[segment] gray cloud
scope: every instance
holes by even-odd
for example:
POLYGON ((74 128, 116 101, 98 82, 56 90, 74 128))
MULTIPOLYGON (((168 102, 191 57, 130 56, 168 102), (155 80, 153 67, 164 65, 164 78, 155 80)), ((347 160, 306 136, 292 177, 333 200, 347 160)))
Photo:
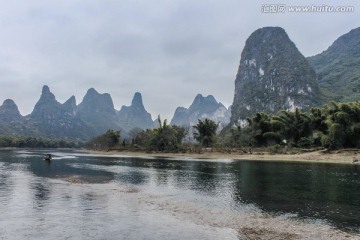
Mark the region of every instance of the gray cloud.
MULTIPOLYGON (((258 28, 266 26, 280 26, 284 28, 303 54, 307 56, 319 53, 324 50, 339 36, 358 26, 359 4, 356 0, 348 2, 356 7, 355 13, 293 13, 267 14, 261 13, 261 6, 269 1, 243 2, 236 0, 217 1, 213 0, 200 1, 176 0, 148 1, 118 0, 99 1, 79 0, 50 1, 44 0, 15 0, 13 1, 2 1, 0 11, 0 101, 9 98, 14 99, 23 114, 29 114, 40 95, 42 85, 47 84, 61 102, 67 100, 71 95, 75 95, 79 104, 89 87, 93 87, 100 92, 110 92, 117 110, 123 105, 129 105, 134 92, 139 91, 143 94, 145 107, 155 117, 160 114, 167 118, 171 118, 177 106, 189 106, 198 92, 204 95, 212 94, 227 106, 231 104, 234 91, 234 81, 237 70, 241 52, 247 37, 258 28)), ((337 5, 345 3, 331 0, 317 4, 337 5)), ((314 4, 297 0, 292 0, 291 4, 295 5, 314 4)))

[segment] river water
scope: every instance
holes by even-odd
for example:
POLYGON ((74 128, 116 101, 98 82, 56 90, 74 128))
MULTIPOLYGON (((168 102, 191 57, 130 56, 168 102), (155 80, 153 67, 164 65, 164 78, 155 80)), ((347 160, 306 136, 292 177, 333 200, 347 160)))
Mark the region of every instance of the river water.
POLYGON ((0 151, 0 239, 360 239, 360 165, 313 164, 195 159, 136 158, 119 155, 112 156, 69 152, 53 152, 54 159, 50 162, 42 160, 46 152, 38 151, 0 151))

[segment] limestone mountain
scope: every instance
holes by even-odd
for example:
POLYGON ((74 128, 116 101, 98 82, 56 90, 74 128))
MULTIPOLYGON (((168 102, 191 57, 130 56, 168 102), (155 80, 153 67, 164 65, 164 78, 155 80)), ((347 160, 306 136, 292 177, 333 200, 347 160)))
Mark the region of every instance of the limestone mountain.
POLYGON ((58 114, 62 109, 61 105, 56 99, 53 93, 51 93, 49 87, 45 85, 42 89, 42 93, 31 114, 31 118, 35 120, 45 120, 45 118, 47 122, 51 124, 52 121, 56 120, 56 118, 58 114))
POLYGON ((14 101, 10 99, 6 99, 0 107, 0 119, 2 120, 10 123, 13 122, 23 121, 24 119, 24 118, 20 113, 17 106, 14 101))
POLYGON ((25 121, 25 119, 20 113, 17 106, 13 100, 9 99, 6 99, 0 107, 0 134, 3 135, 9 134, 11 135, 20 133, 21 134, 29 134, 31 133, 30 129, 27 128, 23 126, 25 121))
POLYGON ((318 77, 318 83, 321 90, 328 98, 329 100, 344 101, 356 101, 360 100, 360 28, 356 28, 338 38, 327 50, 317 55, 308 58, 309 62, 314 68, 318 77))
POLYGON ((123 107, 119 113, 114 109, 114 105, 111 97, 109 93, 100 94, 94 88, 90 88, 79 105, 76 104, 76 100, 74 96, 71 97, 63 104, 57 101, 55 95, 50 91, 49 87, 45 85, 42 89, 41 95, 34 108, 31 114, 24 117, 20 113, 14 101, 7 99, 0 107, 0 134, 5 134, 53 138, 58 138, 76 140, 87 140, 101 134, 110 129, 116 130, 120 130, 122 136, 127 136, 129 130, 133 128, 152 128, 154 125, 150 114, 145 110, 140 93, 136 93, 130 107, 123 107), (123 127, 128 127, 127 132, 123 127))
POLYGON ((133 97, 132 102, 130 106, 122 106, 120 110, 117 114, 117 116, 121 126, 127 131, 129 131, 135 128, 145 129, 152 128, 154 127, 154 123, 151 117, 151 114, 147 112, 144 106, 141 93, 137 92, 136 92, 133 97))
POLYGON ((318 104, 320 92, 316 80, 316 76, 315 72, 306 59, 299 51, 295 45, 289 38, 286 32, 281 27, 264 27, 253 32, 246 41, 245 46, 242 52, 239 66, 235 81, 235 91, 233 104, 231 110, 232 113, 231 120, 232 125, 240 122, 258 112, 262 112, 275 113, 282 109, 292 111, 296 108, 305 109, 318 104))
POLYGON ((75 115, 76 117, 77 109, 77 108, 75 96, 70 97, 63 105, 63 108, 65 112, 66 115, 74 117, 75 115))
POLYGON ((59 138, 82 139, 88 136, 87 128, 86 123, 76 118, 76 109, 75 111, 76 104, 75 97, 72 97, 67 101, 63 104, 59 103, 56 99, 54 94, 50 92, 49 87, 45 85, 42 89, 42 93, 31 114, 27 118, 26 126, 32 125, 32 127, 35 131, 37 136, 41 136, 53 138, 59 138))
POLYGON ((205 97, 200 94, 198 94, 189 108, 179 107, 176 110, 170 124, 172 125, 187 126, 193 126, 198 123, 198 119, 202 120, 206 118, 210 119, 218 123, 223 126, 229 123, 230 119, 230 113, 226 107, 221 103, 216 101, 216 99, 211 95, 205 97))
POLYGON ((78 106, 76 115, 81 121, 86 123, 90 127, 92 136, 98 135, 110 129, 119 130, 121 129, 119 122, 117 120, 113 102, 111 96, 107 93, 101 94, 97 92, 94 88, 90 88, 84 97, 82 102, 78 106))

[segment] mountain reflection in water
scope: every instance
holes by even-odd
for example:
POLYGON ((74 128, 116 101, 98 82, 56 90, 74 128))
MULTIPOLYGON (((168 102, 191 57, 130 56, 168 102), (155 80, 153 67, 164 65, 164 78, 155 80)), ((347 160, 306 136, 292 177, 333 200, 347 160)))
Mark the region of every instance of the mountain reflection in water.
MULTIPOLYGON (((360 233, 360 192, 360 168, 356 165, 309 164, 270 162, 162 159, 150 158, 133 158, 122 156, 91 155, 67 152, 57 152, 53 154, 53 161, 41 161, 42 151, 24 152, 0 151, 0 199, 2 214, 0 218, 0 238, 9 238, 11 231, 21 232, 23 237, 40 236, 34 226, 45 232, 43 236, 61 239, 62 226, 66 224, 68 237, 74 237, 117 239, 113 234, 124 231, 124 239, 155 238, 177 239, 176 233, 187 231, 187 237, 199 239, 211 239, 215 236, 225 239, 236 239, 240 236, 234 231, 229 219, 231 214, 241 212, 243 216, 266 213, 281 219, 285 216, 325 227, 330 224, 340 229, 356 233, 360 233), (206 217, 192 221, 184 221, 178 217, 179 212, 203 214, 228 213, 216 222, 206 222, 206 217), (38 224, 52 225, 59 234, 48 235, 48 231, 38 224), (165 209, 175 212, 175 219, 163 214, 165 209), (80 224, 81 230, 69 223, 80 224), (88 218, 96 216, 97 220, 88 218)), ((249 228, 243 228, 244 233, 249 228)))

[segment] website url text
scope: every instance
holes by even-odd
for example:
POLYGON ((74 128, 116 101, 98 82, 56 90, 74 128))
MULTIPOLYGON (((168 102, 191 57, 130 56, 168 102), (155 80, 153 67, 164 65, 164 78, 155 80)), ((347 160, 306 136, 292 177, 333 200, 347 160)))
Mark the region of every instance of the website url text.
POLYGON ((353 6, 338 6, 320 5, 298 6, 288 6, 285 4, 263 4, 261 8, 262 13, 284 13, 288 12, 291 13, 322 13, 351 13, 355 11, 355 7, 353 6))

